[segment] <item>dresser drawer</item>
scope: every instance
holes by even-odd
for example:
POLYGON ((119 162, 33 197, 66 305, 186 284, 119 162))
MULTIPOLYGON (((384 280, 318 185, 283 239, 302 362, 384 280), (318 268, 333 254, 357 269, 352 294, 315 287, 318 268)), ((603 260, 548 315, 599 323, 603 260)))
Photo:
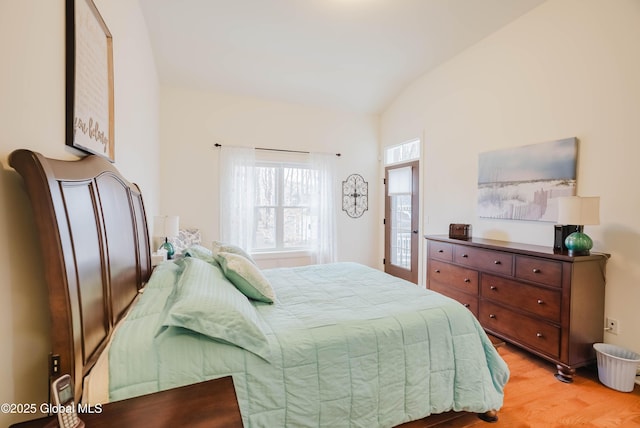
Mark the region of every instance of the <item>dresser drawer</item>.
POLYGON ((478 282, 479 276, 477 271, 453 265, 443 262, 437 260, 431 259, 428 266, 429 274, 430 288, 433 288, 433 281, 437 282, 444 286, 462 291, 474 295, 478 296, 478 282))
POLYGON ((480 310, 479 319, 484 328, 499 335, 502 334, 527 346, 545 353, 557 359, 560 354, 560 328, 515 312, 503 307, 487 301, 483 301, 479 309, 480 310))
POLYGON ((516 264, 515 275, 517 278, 557 287, 561 287, 562 283, 562 262, 524 256, 516 256, 516 264))
POLYGON ((428 255, 430 258, 434 258, 446 261, 453 261, 453 245, 448 243, 441 242, 435 241, 429 241, 428 246, 428 255))
POLYGON ((556 290, 539 287, 487 274, 481 274, 480 294, 484 298, 499 302, 517 309, 527 311, 538 316, 543 317, 553 322, 560 323, 561 303, 561 299, 560 290, 556 290))
POLYGON ((450 297, 459 302, 470 310, 477 319, 478 315, 478 300, 477 296, 462 292, 456 289, 445 284, 434 281, 430 283, 430 289, 434 291, 438 292, 446 296, 450 297))
POLYGON ((483 271, 488 271, 508 275, 512 274, 513 257, 512 254, 498 251, 487 250, 459 245, 454 246, 454 262, 463 265, 479 269, 483 271))

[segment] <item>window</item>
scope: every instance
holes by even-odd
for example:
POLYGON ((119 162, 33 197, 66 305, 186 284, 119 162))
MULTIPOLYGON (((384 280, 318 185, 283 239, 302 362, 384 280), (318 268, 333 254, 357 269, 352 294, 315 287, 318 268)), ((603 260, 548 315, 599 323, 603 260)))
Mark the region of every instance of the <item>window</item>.
POLYGON ((250 148, 227 146, 221 147, 218 167, 220 176, 220 240, 240 246, 250 253, 262 251, 279 252, 297 250, 309 251, 314 263, 331 263, 337 260, 336 241, 336 211, 334 202, 336 182, 336 158, 334 154, 321 153, 293 154, 272 153, 261 149, 260 159, 256 159, 255 150, 250 148))
POLYGON ((420 155, 420 139, 416 139, 401 144, 389 147, 385 149, 385 165, 389 165, 419 159, 420 155))
POLYGON ((314 223, 311 213, 312 190, 317 179, 317 174, 304 164, 294 164, 267 162, 257 162, 255 172, 255 204, 253 238, 253 251, 275 251, 309 249, 316 237, 314 223))

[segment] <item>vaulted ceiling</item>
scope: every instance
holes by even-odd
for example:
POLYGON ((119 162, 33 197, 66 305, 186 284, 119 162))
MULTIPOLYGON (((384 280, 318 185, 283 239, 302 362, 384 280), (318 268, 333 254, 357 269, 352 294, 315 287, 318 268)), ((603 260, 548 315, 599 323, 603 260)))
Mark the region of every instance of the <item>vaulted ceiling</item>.
POLYGON ((367 113, 379 113, 412 81, 539 5, 543 0, 140 0, 150 36, 161 84, 195 89, 212 90, 246 96, 367 113))

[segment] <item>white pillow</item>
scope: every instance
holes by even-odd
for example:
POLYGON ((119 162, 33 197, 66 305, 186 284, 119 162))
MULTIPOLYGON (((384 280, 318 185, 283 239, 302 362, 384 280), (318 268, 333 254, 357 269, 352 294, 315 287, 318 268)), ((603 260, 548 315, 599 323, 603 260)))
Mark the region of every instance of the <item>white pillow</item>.
POLYGON ((174 247, 176 254, 179 254, 183 252, 183 250, 193 245, 199 245, 201 242, 201 234, 199 229, 180 229, 177 237, 168 238, 168 240, 174 247))

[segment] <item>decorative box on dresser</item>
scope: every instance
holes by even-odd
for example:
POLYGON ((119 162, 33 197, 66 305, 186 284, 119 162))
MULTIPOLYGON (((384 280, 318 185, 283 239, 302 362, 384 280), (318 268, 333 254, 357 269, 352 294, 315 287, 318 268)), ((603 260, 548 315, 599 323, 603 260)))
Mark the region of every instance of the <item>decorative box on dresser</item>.
POLYGON ((576 368, 595 362, 593 343, 602 342, 604 327, 605 267, 609 254, 593 253, 589 256, 571 257, 564 253, 556 253, 553 248, 486 239, 472 238, 468 240, 451 239, 444 235, 425 236, 428 242, 427 287, 457 300, 467 307, 478 319, 485 330, 495 336, 555 363, 558 369, 557 378, 565 382, 571 382, 576 368))

